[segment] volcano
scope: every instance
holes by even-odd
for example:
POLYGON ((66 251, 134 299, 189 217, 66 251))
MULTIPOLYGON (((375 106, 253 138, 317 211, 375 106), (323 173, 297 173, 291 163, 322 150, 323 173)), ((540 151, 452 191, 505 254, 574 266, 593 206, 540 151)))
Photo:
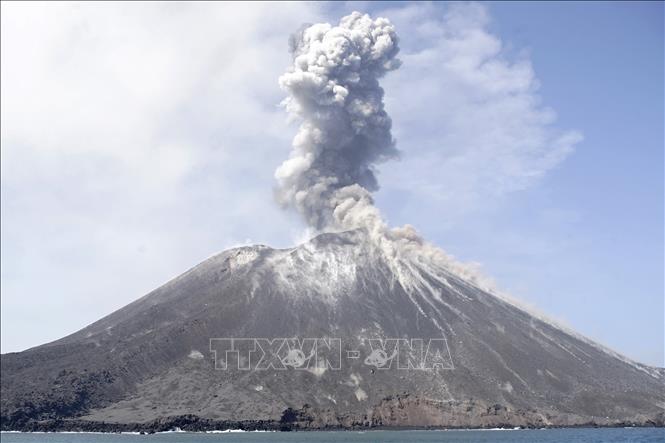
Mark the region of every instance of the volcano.
MULTIPOLYGON (((162 430, 174 427, 197 430, 237 427, 248 429, 396 427, 461 427, 611 425, 663 425, 665 370, 636 363, 589 340, 530 313, 464 277, 451 268, 417 255, 401 256, 378 246, 364 230, 322 234, 295 248, 275 249, 261 245, 231 249, 212 257, 136 301, 65 338, 21 352, 2 355, 1 410, 2 430, 162 430), (243 354, 220 353, 221 339, 261 338, 251 357, 275 357, 266 368, 244 368, 243 354), (413 339, 433 340, 440 345, 429 367, 416 360, 404 365, 393 350, 399 342, 414 345, 413 339), (309 338, 324 348, 330 361, 317 361, 318 356, 290 346, 309 338), (285 357, 300 357, 300 367, 285 357), (286 338, 279 350, 275 338, 286 338)), ((419 345, 407 349, 407 360, 419 345)))

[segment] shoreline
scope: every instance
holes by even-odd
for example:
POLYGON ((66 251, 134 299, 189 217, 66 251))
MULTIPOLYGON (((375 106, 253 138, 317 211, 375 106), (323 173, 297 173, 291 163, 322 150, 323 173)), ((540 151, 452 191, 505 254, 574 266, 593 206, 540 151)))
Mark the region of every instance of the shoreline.
POLYGON ((172 426, 168 421, 158 425, 151 423, 127 423, 83 422, 75 419, 63 424, 61 420, 58 427, 55 423, 35 423, 23 429, 6 429, 0 430, 2 434, 14 434, 18 433, 33 434, 113 434, 144 435, 178 433, 209 434, 220 434, 253 432, 257 433, 278 432, 338 432, 413 431, 449 431, 453 432, 476 431, 527 431, 565 429, 665 429, 665 423, 629 423, 599 424, 594 422, 579 424, 540 426, 466 427, 420 426, 385 426, 319 427, 281 424, 277 423, 266 423, 262 426, 249 426, 249 423, 234 423, 235 426, 224 427, 224 425, 205 427, 198 423, 191 423, 180 426, 172 426))

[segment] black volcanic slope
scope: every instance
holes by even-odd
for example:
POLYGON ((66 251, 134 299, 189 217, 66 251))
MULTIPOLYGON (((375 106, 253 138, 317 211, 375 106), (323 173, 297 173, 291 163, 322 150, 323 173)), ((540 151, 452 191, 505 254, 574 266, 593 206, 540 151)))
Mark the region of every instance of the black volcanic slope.
POLYGON ((444 267, 428 265, 426 260, 400 261, 376 249, 361 230, 335 234, 323 234, 298 247, 279 251, 262 245, 232 249, 211 258, 140 299, 66 338, 22 352, 2 355, 1 412, 2 430, 55 429, 161 429, 175 425, 193 430, 228 426, 308 428, 380 426, 428 426, 461 427, 598 425, 663 425, 665 371, 630 361, 583 338, 533 316, 451 273, 444 267), (340 370, 295 369, 259 371, 216 370, 209 342, 214 337, 341 337, 343 349, 340 370), (369 339, 446 337, 450 367, 418 370, 379 369, 363 362, 370 353, 369 339), (361 358, 348 360, 346 350, 360 350, 361 358))

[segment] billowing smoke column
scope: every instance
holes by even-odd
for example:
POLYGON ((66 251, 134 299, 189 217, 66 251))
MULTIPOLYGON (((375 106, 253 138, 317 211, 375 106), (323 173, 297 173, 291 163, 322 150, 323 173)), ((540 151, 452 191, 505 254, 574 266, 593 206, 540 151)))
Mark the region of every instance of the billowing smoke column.
POLYGON ((294 139, 290 157, 277 170, 275 175, 278 182, 277 197, 282 205, 296 208, 315 231, 334 231, 364 228, 377 251, 385 258, 404 288, 415 290, 423 285, 425 274, 436 275, 435 269, 445 269, 476 283, 482 283, 474 269, 457 263, 439 249, 425 242, 411 226, 390 229, 383 220, 371 197, 371 192, 378 189, 374 168, 379 163, 397 157, 398 152, 391 134, 391 121, 384 108, 383 91, 378 81, 386 73, 399 67, 400 61, 396 58, 399 48, 394 26, 384 17, 373 20, 367 15, 355 12, 341 19, 338 26, 315 24, 303 29, 290 40, 294 66, 280 78, 280 85, 290 94, 285 101, 288 111, 302 122, 294 139))
POLYGON ((288 111, 303 121, 294 140, 291 156, 277 170, 275 175, 279 183, 278 198, 283 205, 295 207, 303 216, 309 225, 317 231, 371 227, 382 222, 369 193, 379 189, 373 166, 398 155, 391 133, 391 121, 384 109, 383 92, 378 81, 385 73, 399 67, 397 38, 394 28, 387 19, 380 18, 373 20, 367 15, 355 12, 341 19, 340 25, 318 24, 307 27, 291 39, 291 48, 294 61, 291 70, 280 77, 280 84, 290 95, 285 101, 288 111))

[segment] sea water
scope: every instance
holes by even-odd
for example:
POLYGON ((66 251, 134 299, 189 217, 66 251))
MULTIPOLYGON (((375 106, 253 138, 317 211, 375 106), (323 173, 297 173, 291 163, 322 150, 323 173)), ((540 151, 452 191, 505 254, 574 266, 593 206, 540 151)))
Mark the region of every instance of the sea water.
POLYGON ((294 442, 329 443, 349 442, 368 443, 431 443, 435 442, 456 443, 626 443, 665 443, 665 428, 609 428, 607 429, 553 429, 531 430, 453 430, 411 431, 350 431, 328 432, 247 432, 189 433, 179 432, 161 433, 149 435, 125 434, 69 433, 2 433, 0 437, 1 443, 131 443, 135 442, 150 443, 204 443, 213 442, 236 443, 290 443, 294 442))

